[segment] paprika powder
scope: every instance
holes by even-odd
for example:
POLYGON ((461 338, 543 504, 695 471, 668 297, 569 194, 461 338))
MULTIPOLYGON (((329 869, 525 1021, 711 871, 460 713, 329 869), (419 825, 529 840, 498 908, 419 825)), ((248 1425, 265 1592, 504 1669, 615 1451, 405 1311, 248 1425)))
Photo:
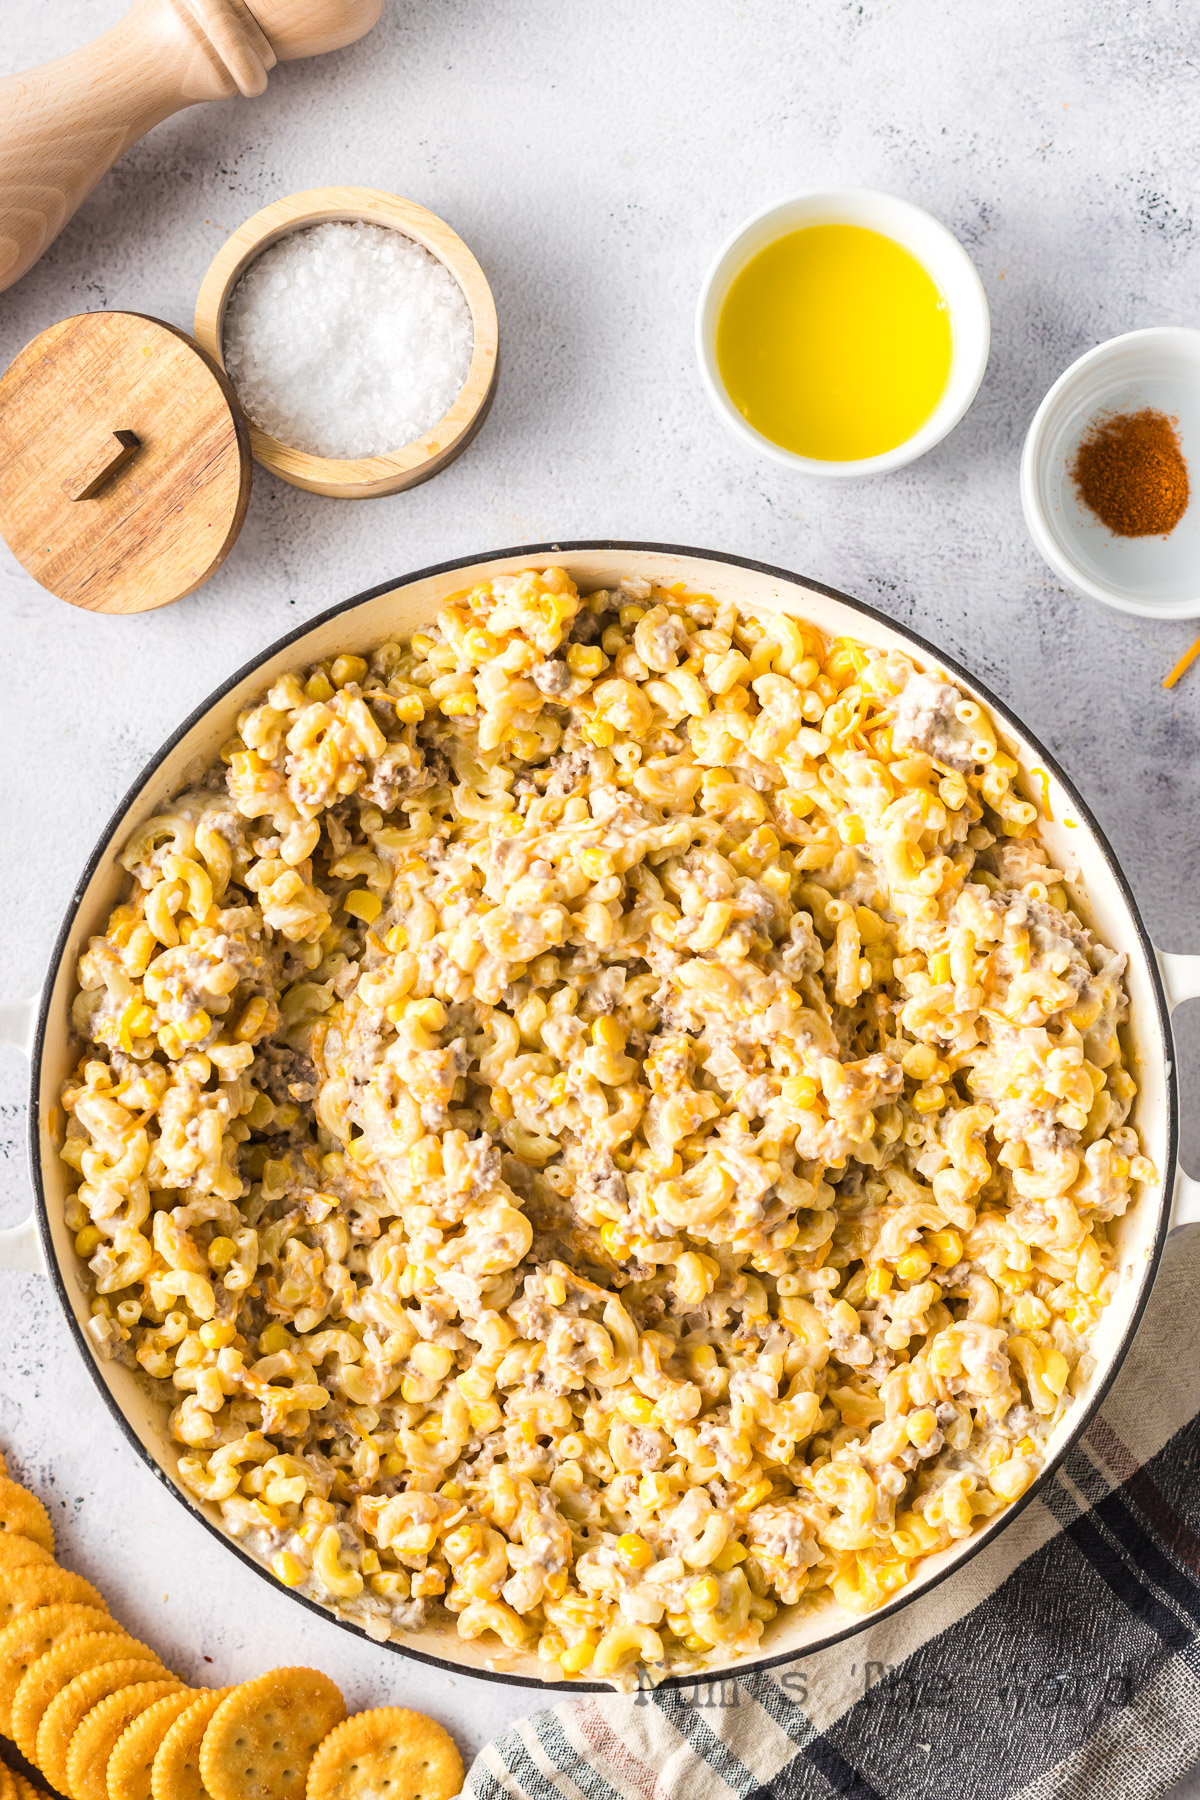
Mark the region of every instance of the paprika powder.
POLYGON ((1095 420, 1079 445, 1070 472, 1082 500, 1116 536, 1131 537, 1169 534, 1184 516, 1190 497, 1189 477, 1175 422, 1162 412, 1147 406, 1138 411, 1095 420))

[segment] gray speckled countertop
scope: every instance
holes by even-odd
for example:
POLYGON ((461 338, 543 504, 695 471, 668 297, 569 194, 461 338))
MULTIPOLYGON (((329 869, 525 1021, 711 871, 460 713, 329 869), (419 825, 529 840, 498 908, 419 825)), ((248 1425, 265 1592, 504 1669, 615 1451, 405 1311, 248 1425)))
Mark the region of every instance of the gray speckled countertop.
MULTIPOLYGON (((1127 619, 1092 608, 1056 584, 1027 541, 1016 490, 1020 441, 1037 402, 1057 373, 1092 343, 1138 325, 1196 322, 1200 267, 1200 75, 1192 6, 1167 0, 902 0, 668 0, 589 7, 552 0, 391 0, 385 22, 356 48, 275 70, 265 97, 193 110, 158 128, 105 180, 41 263, 0 301, 0 365, 37 332, 72 310, 139 309, 188 327, 203 270, 227 233, 268 200, 314 184, 367 183, 417 199, 454 224, 493 281, 504 343, 500 393, 484 433, 451 470, 406 496, 351 504, 300 494, 259 471, 242 540, 209 586, 165 612, 118 620, 77 613, 41 591, 0 548, 5 680, 0 709, 5 927, 0 936, 0 997, 36 988, 73 880, 112 806, 161 739, 226 674, 275 636, 342 597, 421 564, 519 542, 599 535, 701 544, 781 563, 867 599, 936 640, 989 683, 1057 754, 1110 834, 1160 946, 1200 952, 1200 668, 1170 695, 1158 685, 1194 628, 1127 619), (788 190, 853 181, 909 195, 955 229, 977 260, 993 312, 992 362, 975 407, 948 440, 915 467, 867 484, 805 484, 740 455, 700 393, 690 340, 695 291, 714 248, 745 214, 788 190)), ((127 1623, 194 1679, 235 1681, 276 1660, 311 1661, 338 1675, 352 1704, 401 1701, 438 1712, 470 1749, 531 1703, 521 1691, 449 1679, 351 1639, 269 1590, 191 1523, 126 1446, 84 1374, 45 1282, 0 1275, 0 1442, 54 1506, 68 1559, 102 1586, 127 1623)), ((13 70, 62 52, 116 18, 121 0, 66 0, 38 8, 7 0, 0 67, 13 70)), ((0 1051, 0 1224, 25 1208, 23 1065, 0 1051)), ((1185 1093, 1200 1094, 1200 1007, 1181 1031, 1185 1093)), ((1200 1119, 1189 1108, 1185 1159, 1200 1166, 1200 1119)))

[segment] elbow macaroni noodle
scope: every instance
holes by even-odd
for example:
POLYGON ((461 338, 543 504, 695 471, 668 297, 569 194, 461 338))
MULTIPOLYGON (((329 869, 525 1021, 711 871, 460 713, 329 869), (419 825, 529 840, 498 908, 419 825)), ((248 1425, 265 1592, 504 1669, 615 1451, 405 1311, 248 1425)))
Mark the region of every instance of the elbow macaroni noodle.
POLYGON ((295 1585, 387 1638, 448 1612, 462 1636, 539 1654, 549 1673, 629 1682, 726 1663, 752 1651, 777 1608, 828 1600, 865 1612, 1028 1487, 1116 1275, 1107 1227, 1152 1171, 1126 1121, 1135 1091, 1119 1042, 1124 959, 1092 941, 1037 836, 1037 816, 983 711, 937 675, 782 616, 744 617, 719 599, 635 580, 582 597, 559 568, 498 579, 447 601, 427 631, 276 680, 204 780, 135 832, 123 855, 131 892, 81 958, 74 1020, 85 1051, 66 1092, 65 1158, 79 1178, 68 1216, 94 1293, 92 1331, 102 1351, 137 1363, 168 1400, 185 1483, 295 1585))

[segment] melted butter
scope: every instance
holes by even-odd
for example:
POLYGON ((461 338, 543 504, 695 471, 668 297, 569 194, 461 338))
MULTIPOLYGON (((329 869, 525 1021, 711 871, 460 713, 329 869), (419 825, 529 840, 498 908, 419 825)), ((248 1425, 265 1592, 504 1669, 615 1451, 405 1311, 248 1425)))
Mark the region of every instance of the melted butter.
POLYGON ((835 224, 808 227, 783 235, 757 253, 733 280, 719 314, 716 343, 719 372, 732 401, 753 427, 776 444, 810 458, 841 462, 882 454, 908 440, 930 416, 946 387, 952 359, 952 326, 945 298, 924 265, 896 241, 864 227, 835 224))

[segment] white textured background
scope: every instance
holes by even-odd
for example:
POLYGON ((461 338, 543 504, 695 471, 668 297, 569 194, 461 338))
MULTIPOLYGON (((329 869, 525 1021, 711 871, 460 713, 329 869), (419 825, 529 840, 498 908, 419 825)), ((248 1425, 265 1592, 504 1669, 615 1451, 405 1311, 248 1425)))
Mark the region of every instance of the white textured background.
MULTIPOLYGON (((1200 952, 1199 669, 1171 695, 1158 686, 1193 628, 1123 619, 1092 608, 1057 585, 1027 542, 1016 491, 1020 442, 1037 401, 1065 364, 1100 339, 1140 325, 1199 322, 1200 44, 1191 0, 862 0, 616 0, 595 8, 578 0, 392 0, 381 27, 347 52, 275 70, 265 97, 196 109, 159 127, 103 183, 39 265, 0 300, 0 366, 34 334, 72 310, 137 308, 189 327, 201 275, 225 236, 266 201, 315 184, 368 183, 418 200, 451 222, 477 252, 497 295, 503 343, 502 383, 490 423, 459 463, 409 496, 350 503, 299 494, 259 471, 242 540, 210 586, 165 612, 122 621, 77 613, 41 591, 0 548, 3 917, 0 997, 36 988, 74 877, 109 811, 159 741, 227 673, 286 628, 351 593, 431 561, 531 540, 604 535, 711 546, 784 564, 869 600, 943 644, 1001 694, 1059 756, 1108 830, 1160 946, 1200 952), (980 397, 960 429, 916 467, 863 485, 803 484, 740 456, 702 401, 690 346, 695 291, 712 252, 745 214, 791 189, 853 182, 883 186, 925 205, 957 232, 977 261, 993 309, 993 357, 980 397)), ((101 1584, 128 1623, 195 1679, 234 1681, 275 1660, 312 1661, 337 1675, 351 1702, 426 1705, 456 1727, 466 1752, 530 1703, 520 1692, 442 1678, 316 1621, 235 1563, 157 1486, 104 1413, 43 1282, 0 1275, 0 1441, 55 1507, 68 1559, 101 1584)), ((0 1, 0 71, 62 53, 116 18, 121 0, 0 1)), ((23 1067, 0 1054, 0 1224, 25 1208, 23 1067)), ((1183 1033, 1187 1161, 1200 1165, 1200 1034, 1194 1012, 1183 1033)))

